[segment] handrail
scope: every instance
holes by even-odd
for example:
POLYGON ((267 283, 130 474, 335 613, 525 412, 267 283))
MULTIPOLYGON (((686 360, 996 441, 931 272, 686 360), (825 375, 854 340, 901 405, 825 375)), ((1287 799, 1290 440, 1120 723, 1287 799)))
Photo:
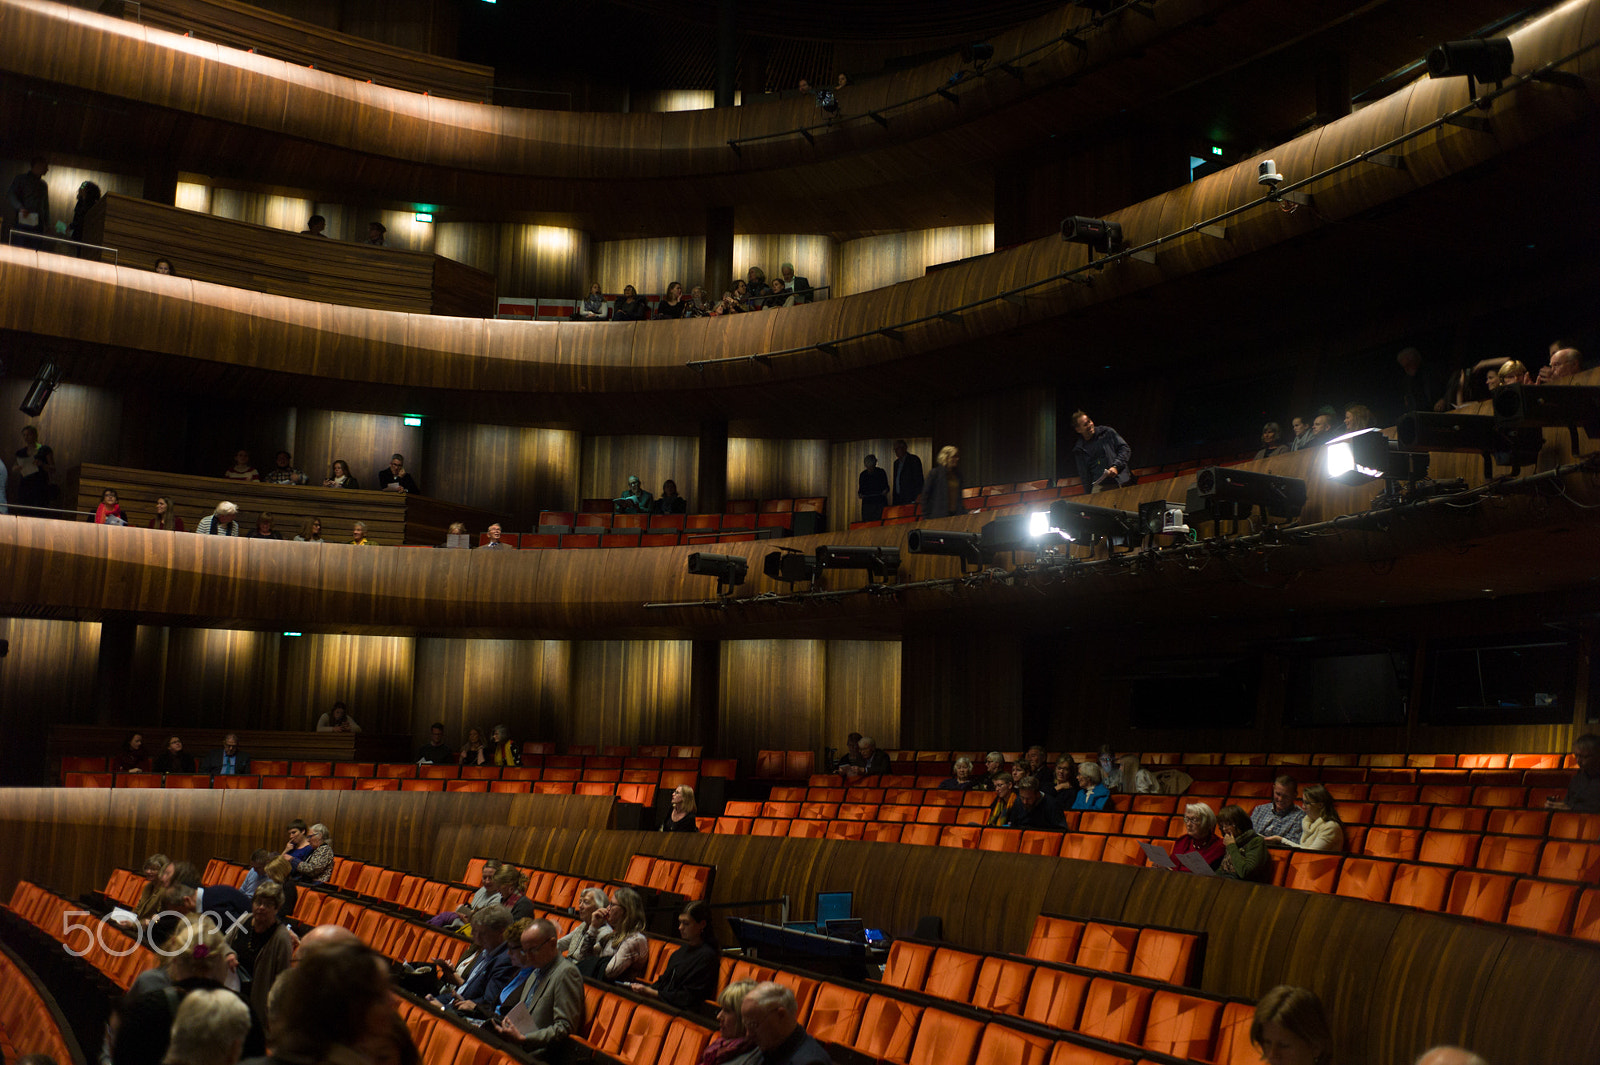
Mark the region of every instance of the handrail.
POLYGON ((112 265, 119 265, 119 251, 116 247, 73 240, 52 235, 13 228, 8 232, 7 243, 19 247, 25 247, 33 241, 40 240, 83 248, 89 248, 104 252, 110 252, 112 256, 112 265))
POLYGON ((1027 282, 1002 291, 924 315, 809 344, 746 355, 690 360, 684 365, 702 372, 709 365, 749 362, 769 364, 771 359, 819 351, 835 356, 842 344, 886 335, 899 340, 896 331, 934 321, 955 321, 961 313, 1001 301, 1013 302, 1024 293, 1051 284, 1066 282, 1092 285, 1094 274, 1131 259, 1153 260, 1153 251, 1164 243, 1206 231, 1220 223, 1261 206, 1294 202, 1290 195, 1364 162, 1382 163, 1395 147, 1451 124, 1468 125, 1477 119, 1473 112, 1535 81, 1560 80, 1561 68, 1599 48, 1598 40, 1550 61, 1419 126, 1306 177, 1279 185, 1258 199, 1231 207, 1183 228, 1086 262, 1081 266, 1027 282))

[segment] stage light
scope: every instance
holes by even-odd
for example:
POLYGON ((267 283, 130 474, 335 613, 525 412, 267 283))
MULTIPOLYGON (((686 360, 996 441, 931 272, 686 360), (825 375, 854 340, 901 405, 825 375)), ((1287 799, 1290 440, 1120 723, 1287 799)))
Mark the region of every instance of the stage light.
POLYGON ((1377 480, 1397 480, 1414 481, 1426 475, 1428 468, 1428 454, 1400 451, 1398 442, 1387 438, 1380 429, 1367 428, 1330 439, 1323 447, 1324 471, 1332 479, 1346 485, 1358 485, 1377 480))
POLYGON ((814 557, 792 548, 781 548, 766 554, 763 563, 763 572, 769 578, 791 584, 803 581, 814 582, 817 565, 814 557))
POLYGON ((913 553, 957 557, 964 573, 969 563, 978 566, 985 565, 993 561, 994 551, 984 543, 981 533, 947 530, 918 529, 911 530, 907 540, 908 550, 913 553))
POLYGON ((1566 427, 1572 432, 1574 450, 1577 451, 1576 429, 1582 427, 1592 440, 1600 439, 1600 386, 1509 385, 1497 390, 1493 398, 1496 425, 1502 428, 1513 428, 1543 426, 1566 427))
POLYGON ((1051 542, 1060 544, 1062 535, 1051 527, 1050 513, 1041 510, 1029 513, 1008 515, 991 520, 981 528, 979 535, 982 548, 992 558, 995 554, 1020 550, 1039 552, 1047 548, 1051 542))
POLYGON ((1054 502, 1050 507, 1049 520, 1050 527, 1075 543, 1090 544, 1098 540, 1105 540, 1109 549, 1116 546, 1129 546, 1140 530, 1140 519, 1137 513, 1090 505, 1062 499, 1054 502))
POLYGON ((46 362, 39 369, 18 410, 30 417, 36 417, 41 414, 50 397, 60 381, 62 374, 60 370, 55 364, 46 362))
POLYGON ((746 582, 749 562, 745 557, 694 552, 689 555, 687 561, 687 572, 692 575, 713 576, 718 580, 718 595, 732 595, 733 588, 746 582))
POLYGON ((817 548, 815 556, 816 565, 820 569, 860 569, 866 571, 870 577, 885 579, 898 573, 900 558, 900 548, 869 545, 825 545, 817 548))
POLYGON ((1501 83, 1510 76, 1514 58, 1513 46, 1509 39, 1504 37, 1443 42, 1428 51, 1425 62, 1432 78, 1464 76, 1480 81, 1501 83))
POLYGON ((1124 243, 1122 225, 1118 222, 1079 216, 1068 216, 1062 220, 1060 229, 1062 238, 1066 242, 1083 244, 1094 250, 1109 254, 1120 250, 1124 243))
POLYGON ((1194 490, 1190 492, 1188 510, 1190 515, 1200 520, 1238 519, 1249 515, 1252 508, 1260 507, 1265 514, 1285 518, 1297 517, 1307 500, 1306 482, 1302 479, 1226 467, 1205 467, 1198 472, 1194 490))

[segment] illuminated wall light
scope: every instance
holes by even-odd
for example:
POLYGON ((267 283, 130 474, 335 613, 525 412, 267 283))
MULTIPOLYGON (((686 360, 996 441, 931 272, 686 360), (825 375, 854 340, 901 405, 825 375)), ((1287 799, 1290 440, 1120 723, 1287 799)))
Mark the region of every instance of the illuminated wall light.
POLYGON ((421 428, 423 423, 421 415, 407 414, 403 416, 403 426, 421 428))
POLYGON ((304 633, 297 631, 286 631, 281 634, 285 637, 301 637, 304 633))
POLYGON ((529 236, 535 248, 542 252, 569 253, 576 249, 576 231, 566 228, 545 226, 531 226, 529 236))
POLYGON ((1211 154, 1216 157, 1221 157, 1223 154, 1223 149, 1219 146, 1211 146, 1211 154))
POLYGON ((414 216, 414 220, 419 223, 423 223, 430 224, 434 222, 434 215, 430 212, 417 212, 414 216))

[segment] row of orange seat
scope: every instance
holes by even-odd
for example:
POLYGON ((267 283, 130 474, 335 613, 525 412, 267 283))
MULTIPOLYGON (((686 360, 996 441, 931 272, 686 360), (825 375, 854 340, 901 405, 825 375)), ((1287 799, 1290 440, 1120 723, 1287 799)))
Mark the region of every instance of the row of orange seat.
MULTIPOLYGON (((524 754, 520 766, 434 764, 317 760, 253 759, 249 761, 248 776, 305 776, 376 777, 401 779, 568 780, 617 780, 652 783, 657 777, 600 776, 605 773, 678 774, 732 777, 737 773, 737 759, 703 759, 696 757, 654 757, 524 754)), ((106 772, 114 770, 105 757, 66 756, 61 759, 62 772, 106 772)))
POLYGON ((14 1061, 25 1055, 44 1055, 63 1065, 78 1058, 69 1048, 69 1038, 73 1049, 77 1047, 76 1039, 52 1010, 42 990, 29 970, 5 950, 0 950, 0 1045, 7 1061, 14 1061))
MULTIPOLYGON (((1138 754, 1144 766, 1193 768, 1199 766, 1264 767, 1292 772, 1305 767, 1343 767, 1461 769, 1576 769, 1575 755, 1568 753, 1472 753, 1468 754, 1340 753, 1184 752, 1164 751, 1138 754)), ((960 756, 970 757, 980 766, 988 753, 942 750, 888 750, 891 762, 924 763, 941 763, 946 767, 960 756)), ((1047 761, 1053 764, 1064 757, 1080 761, 1093 759, 1070 752, 1055 752, 1046 754, 1047 761)), ((1022 760, 1024 751, 1000 751, 1007 763, 1022 760)))
POLYGON ((74 902, 22 879, 14 889, 9 908, 62 944, 68 952, 87 960, 119 988, 127 989, 139 973, 158 966, 160 960, 150 948, 130 937, 118 927, 95 920, 90 913, 74 902))
POLYGON ((96 787, 247 790, 382 791, 435 793, 473 793, 611 796, 622 802, 646 806, 653 805, 658 785, 642 783, 577 782, 565 781, 510 781, 330 777, 190 775, 67 773, 65 787, 92 788, 96 787))

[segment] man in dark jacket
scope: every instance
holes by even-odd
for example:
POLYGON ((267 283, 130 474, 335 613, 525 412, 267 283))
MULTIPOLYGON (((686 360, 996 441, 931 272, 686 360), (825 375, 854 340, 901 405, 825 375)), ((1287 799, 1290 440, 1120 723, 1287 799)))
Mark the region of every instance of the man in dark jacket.
POLYGON ((1024 776, 1017 786, 1017 796, 1009 808, 1007 827, 1026 829, 1042 829, 1058 831, 1065 831, 1067 827, 1063 816, 1052 798, 1042 791, 1038 779, 1032 776, 1024 776))
POLYGON ((1088 414, 1081 410, 1073 413, 1073 426, 1081 439, 1073 445, 1073 453, 1081 483, 1090 494, 1131 484, 1131 447, 1112 427, 1097 427, 1088 414))
POLYGON ((920 457, 908 452, 906 441, 897 439, 893 447, 895 458, 891 477, 893 505, 901 505, 914 503, 922 491, 924 484, 923 466, 920 457))

